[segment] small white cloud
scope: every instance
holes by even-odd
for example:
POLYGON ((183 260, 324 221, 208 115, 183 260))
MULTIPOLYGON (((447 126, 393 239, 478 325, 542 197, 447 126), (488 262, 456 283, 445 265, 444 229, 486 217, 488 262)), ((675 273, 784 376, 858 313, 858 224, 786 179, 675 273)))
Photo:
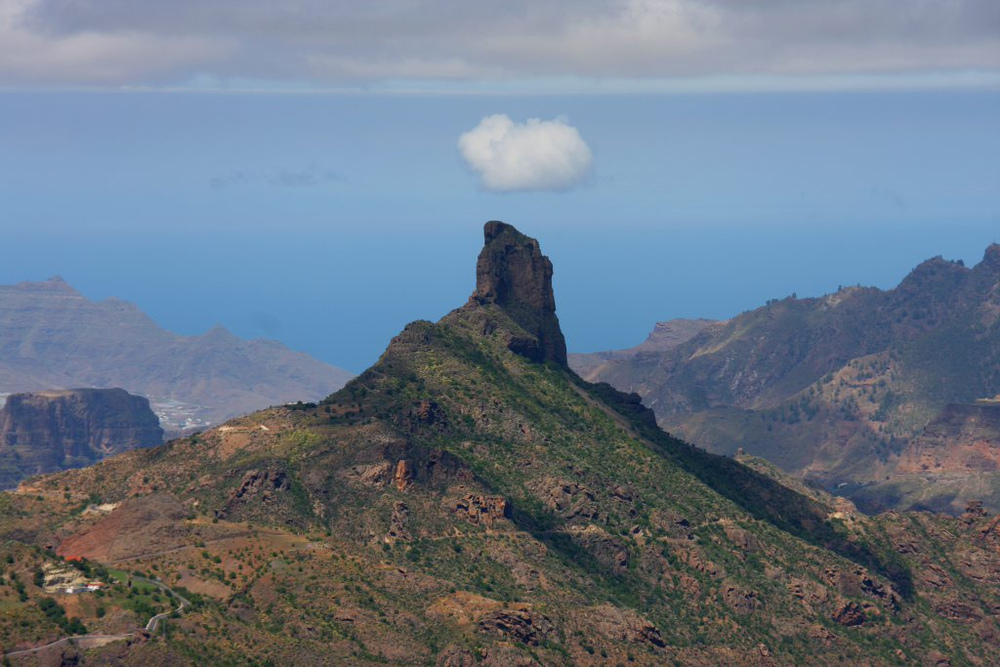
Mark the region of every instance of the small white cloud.
POLYGON ((561 119, 546 121, 535 118, 521 124, 515 123, 503 113, 484 117, 475 128, 461 135, 457 144, 468 166, 479 174, 484 188, 493 191, 515 191, 538 190, 566 191, 581 183, 589 173, 593 162, 593 153, 577 130, 561 119))

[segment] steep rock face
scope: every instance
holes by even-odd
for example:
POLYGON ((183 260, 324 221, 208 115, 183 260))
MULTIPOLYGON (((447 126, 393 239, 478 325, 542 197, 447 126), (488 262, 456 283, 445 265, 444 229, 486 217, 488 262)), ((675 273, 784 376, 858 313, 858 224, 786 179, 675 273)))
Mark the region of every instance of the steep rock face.
POLYGON ((0 412, 0 487, 12 486, 21 476, 55 471, 91 464, 107 456, 138 447, 147 447, 161 444, 163 431, 146 398, 129 394, 121 389, 75 389, 71 390, 15 394, 8 397, 5 407, 0 412))
POLYGON ((520 326, 537 340, 537 345, 520 343, 516 351, 536 361, 553 362, 565 366, 567 362, 566 344, 555 311, 555 303, 552 285, 553 266, 549 258, 542 254, 537 241, 518 232, 513 226, 497 221, 490 221, 484 227, 485 245, 477 260, 477 287, 469 302, 483 304, 492 303, 501 307, 520 326))

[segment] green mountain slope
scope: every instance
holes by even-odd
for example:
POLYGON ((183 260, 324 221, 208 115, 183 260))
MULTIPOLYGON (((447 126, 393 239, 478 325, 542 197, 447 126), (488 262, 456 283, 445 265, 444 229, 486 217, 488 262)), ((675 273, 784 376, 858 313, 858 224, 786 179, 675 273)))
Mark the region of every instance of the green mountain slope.
MULTIPOLYGON (((541 664, 892 664, 948 658, 955 664, 988 664, 1000 626, 991 610, 999 609, 1000 554, 989 517, 971 514, 967 521, 924 515, 863 518, 842 500, 791 490, 768 471, 704 452, 664 434, 636 396, 585 382, 569 370, 551 296, 551 267, 534 240, 501 223, 489 223, 472 299, 437 323, 415 322, 397 336, 377 364, 321 403, 262 411, 193 437, 117 457, 90 468, 29 480, 16 493, 0 495, 0 535, 35 558, 78 557, 161 580, 197 603, 152 636, 81 651, 84 661, 138 664, 214 663, 516 665, 541 664)), ((13 633, 4 641, 15 647, 38 639, 13 633)), ((81 622, 98 629, 103 621, 81 610, 81 622)), ((34 589, 17 609, 32 609, 34 589)))

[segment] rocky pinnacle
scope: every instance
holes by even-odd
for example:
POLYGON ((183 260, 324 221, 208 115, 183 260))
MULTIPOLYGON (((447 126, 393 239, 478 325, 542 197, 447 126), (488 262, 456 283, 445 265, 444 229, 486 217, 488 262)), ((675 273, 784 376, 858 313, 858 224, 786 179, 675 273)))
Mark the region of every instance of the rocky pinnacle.
POLYGON ((525 354, 536 361, 567 365, 566 344, 556 315, 552 281, 553 270, 551 260, 542 254, 537 241, 518 232, 513 226, 497 221, 490 221, 484 227, 485 245, 478 258, 477 267, 477 287, 469 301, 481 304, 491 303, 501 307, 516 323, 537 340, 537 348, 525 354))

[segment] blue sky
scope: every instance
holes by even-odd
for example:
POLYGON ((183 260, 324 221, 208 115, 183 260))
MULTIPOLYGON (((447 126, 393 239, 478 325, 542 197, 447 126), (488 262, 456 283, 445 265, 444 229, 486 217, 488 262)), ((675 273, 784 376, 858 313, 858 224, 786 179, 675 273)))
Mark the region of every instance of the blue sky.
POLYGON ((894 3, 821 0, 791 5, 782 0, 747 6, 727 1, 528 3, 461 19, 490 25, 493 41, 453 38, 453 14, 410 16, 407 8, 421 3, 388 3, 383 15, 303 0, 295 12, 256 24, 251 2, 235 17, 213 2, 179 3, 169 16, 145 2, 66 3, 0 0, 0 283, 62 275, 90 298, 127 297, 169 329, 195 335, 220 322, 240 335, 272 337, 354 372, 368 366, 406 321, 438 318, 471 294, 483 221, 502 218, 538 238, 555 263, 557 305, 571 350, 588 351, 636 344, 657 320, 688 316, 726 317, 776 297, 817 295, 854 282, 890 288, 917 262, 937 254, 975 264, 1000 231, 1000 15, 992 3, 928 1, 910 17, 894 3), (510 120, 501 142, 480 121, 500 113, 510 120), (459 149, 460 135, 486 132, 478 150, 459 149), (596 33, 607 40, 596 59, 586 48, 596 33))

